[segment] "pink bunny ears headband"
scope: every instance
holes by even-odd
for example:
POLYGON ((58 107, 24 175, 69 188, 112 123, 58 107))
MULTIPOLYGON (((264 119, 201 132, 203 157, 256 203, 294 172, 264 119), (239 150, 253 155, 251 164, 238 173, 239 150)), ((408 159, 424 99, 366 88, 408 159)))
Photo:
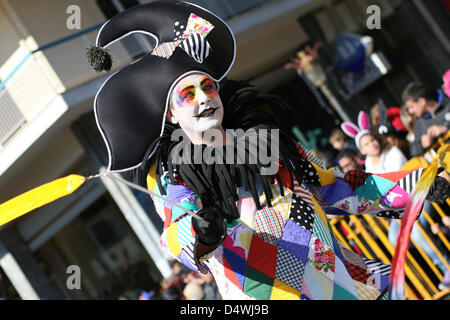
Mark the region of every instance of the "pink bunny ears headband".
POLYGON ((450 97, 450 69, 446 71, 443 76, 444 87, 444 91, 446 95, 450 97))
POLYGON ((350 122, 344 122, 341 124, 341 128, 344 132, 344 133, 350 137, 355 139, 355 143, 358 149, 360 149, 360 140, 363 136, 371 133, 370 130, 370 123, 368 115, 363 111, 360 111, 358 115, 358 126, 350 122))

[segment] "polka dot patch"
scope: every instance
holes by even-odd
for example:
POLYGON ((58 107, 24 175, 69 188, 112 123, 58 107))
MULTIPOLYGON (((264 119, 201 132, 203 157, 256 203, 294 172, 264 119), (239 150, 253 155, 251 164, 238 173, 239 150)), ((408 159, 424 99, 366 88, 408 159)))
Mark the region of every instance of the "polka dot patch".
POLYGON ((293 199, 291 205, 290 215, 289 218, 299 225, 303 227, 312 233, 313 229, 314 219, 314 209, 310 206, 297 195, 293 194, 293 199))
POLYGON ((180 24, 179 20, 174 23, 174 41, 181 40, 183 39, 183 33, 185 26, 180 24))
POLYGON ((300 169, 303 175, 304 182, 307 184, 318 185, 320 186, 320 182, 318 174, 314 167, 313 168, 312 164, 305 160, 301 160, 300 163, 300 169))

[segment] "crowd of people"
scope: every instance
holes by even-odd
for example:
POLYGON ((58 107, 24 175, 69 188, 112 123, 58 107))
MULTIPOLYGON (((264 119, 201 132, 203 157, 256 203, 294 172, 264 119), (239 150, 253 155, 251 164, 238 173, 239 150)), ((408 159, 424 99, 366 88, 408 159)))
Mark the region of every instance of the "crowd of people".
POLYGON ((173 260, 169 262, 171 269, 171 276, 162 281, 159 290, 148 291, 142 290, 139 296, 139 300, 221 300, 221 297, 213 277, 210 273, 206 274, 195 272, 191 270, 176 260, 173 260))
MULTIPOLYGON (((345 122, 340 127, 333 129, 329 137, 329 142, 337 154, 333 165, 345 174, 352 170, 362 169, 369 173, 383 173, 425 167, 432 159, 435 151, 432 147, 436 145, 437 139, 446 136, 450 126, 450 70, 443 76, 444 84, 440 90, 430 90, 423 83, 415 81, 409 84, 402 93, 403 107, 386 107, 381 100, 373 106, 369 112, 360 111, 357 124, 345 122)), ((450 271, 415 225, 412 232, 412 239, 428 256, 444 275, 444 279, 439 285, 439 290, 450 289, 450 271)), ((416 223, 420 225, 424 230, 436 235, 441 231, 447 238, 450 234, 450 216, 441 217, 429 201, 425 201, 424 209, 435 223, 430 226, 424 214, 420 215, 416 223)), ((391 244, 395 245, 399 228, 399 221, 391 219, 388 236, 391 244)), ((450 262, 448 254, 436 242, 436 246, 447 261, 450 262)), ((444 201, 444 212, 448 214, 448 207, 444 201)))

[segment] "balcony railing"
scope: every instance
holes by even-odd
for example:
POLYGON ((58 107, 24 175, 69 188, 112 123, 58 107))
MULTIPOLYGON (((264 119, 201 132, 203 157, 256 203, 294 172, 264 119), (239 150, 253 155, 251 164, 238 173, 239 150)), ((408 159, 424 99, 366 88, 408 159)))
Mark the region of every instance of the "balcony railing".
MULTIPOLYGON (((65 38, 55 41, 30 52, 22 40, 20 46, 2 68, 10 70, 0 83, 0 149, 15 134, 20 127, 30 122, 61 93, 95 78, 98 76, 89 65, 85 56, 87 48, 95 44, 95 39, 101 24, 65 38)), ((114 68, 111 72, 131 62, 144 53, 149 51, 153 44, 149 38, 140 34, 135 34, 123 39, 109 47, 114 63, 114 68)))

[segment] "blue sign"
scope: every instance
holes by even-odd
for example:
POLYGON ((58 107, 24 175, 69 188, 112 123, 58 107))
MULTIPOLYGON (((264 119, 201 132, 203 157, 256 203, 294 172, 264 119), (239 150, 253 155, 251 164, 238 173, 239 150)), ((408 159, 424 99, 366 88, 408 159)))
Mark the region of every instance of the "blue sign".
POLYGON ((351 72, 356 73, 360 73, 363 71, 365 62, 365 45, 359 40, 362 38, 361 36, 349 33, 340 33, 336 38, 335 60, 335 64, 336 68, 342 69, 351 72))

